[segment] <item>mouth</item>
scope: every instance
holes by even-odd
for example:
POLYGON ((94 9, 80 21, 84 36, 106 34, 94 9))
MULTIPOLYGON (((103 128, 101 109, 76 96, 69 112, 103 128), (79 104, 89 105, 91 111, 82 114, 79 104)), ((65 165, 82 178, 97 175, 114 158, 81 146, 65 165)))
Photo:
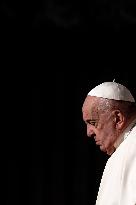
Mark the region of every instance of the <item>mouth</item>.
POLYGON ((100 141, 95 141, 96 145, 101 145, 100 141))

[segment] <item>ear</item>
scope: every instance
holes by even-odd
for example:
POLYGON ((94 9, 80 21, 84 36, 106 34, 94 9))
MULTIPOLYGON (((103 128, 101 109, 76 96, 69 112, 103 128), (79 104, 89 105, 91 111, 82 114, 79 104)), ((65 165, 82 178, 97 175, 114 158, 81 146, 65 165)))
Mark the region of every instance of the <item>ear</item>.
POLYGON ((119 130, 123 128, 125 122, 125 118, 123 114, 120 110, 115 110, 112 112, 115 124, 116 128, 119 130))

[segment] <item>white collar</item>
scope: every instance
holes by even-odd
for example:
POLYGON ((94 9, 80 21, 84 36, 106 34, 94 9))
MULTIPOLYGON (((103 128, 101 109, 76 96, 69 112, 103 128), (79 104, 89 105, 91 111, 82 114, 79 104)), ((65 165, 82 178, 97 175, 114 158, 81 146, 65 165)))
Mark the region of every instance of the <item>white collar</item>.
POLYGON ((121 143, 125 140, 132 130, 133 128, 136 124, 136 119, 134 119, 127 127, 116 141, 114 144, 115 149, 117 149, 121 143))

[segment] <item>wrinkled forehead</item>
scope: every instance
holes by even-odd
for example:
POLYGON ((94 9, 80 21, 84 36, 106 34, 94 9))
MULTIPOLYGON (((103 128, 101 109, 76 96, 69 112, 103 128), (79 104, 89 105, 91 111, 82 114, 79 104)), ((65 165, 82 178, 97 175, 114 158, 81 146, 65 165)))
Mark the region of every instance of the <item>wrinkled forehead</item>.
POLYGON ((96 103, 96 97, 88 96, 87 96, 83 104, 82 108, 83 118, 86 118, 84 119, 89 118, 93 115, 93 110, 94 106, 96 103))
POLYGON ((96 97, 90 96, 88 94, 84 101, 82 109, 82 111, 89 107, 92 107, 92 104, 93 106, 96 101, 96 97))

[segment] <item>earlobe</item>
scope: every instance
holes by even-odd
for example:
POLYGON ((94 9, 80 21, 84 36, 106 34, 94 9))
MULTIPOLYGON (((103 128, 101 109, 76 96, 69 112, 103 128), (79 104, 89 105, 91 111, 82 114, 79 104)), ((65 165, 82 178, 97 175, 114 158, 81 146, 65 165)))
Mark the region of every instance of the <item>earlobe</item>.
POLYGON ((122 113, 121 114, 120 110, 116 110, 114 114, 115 114, 116 124, 116 128, 121 129, 124 123, 124 117, 122 113))

